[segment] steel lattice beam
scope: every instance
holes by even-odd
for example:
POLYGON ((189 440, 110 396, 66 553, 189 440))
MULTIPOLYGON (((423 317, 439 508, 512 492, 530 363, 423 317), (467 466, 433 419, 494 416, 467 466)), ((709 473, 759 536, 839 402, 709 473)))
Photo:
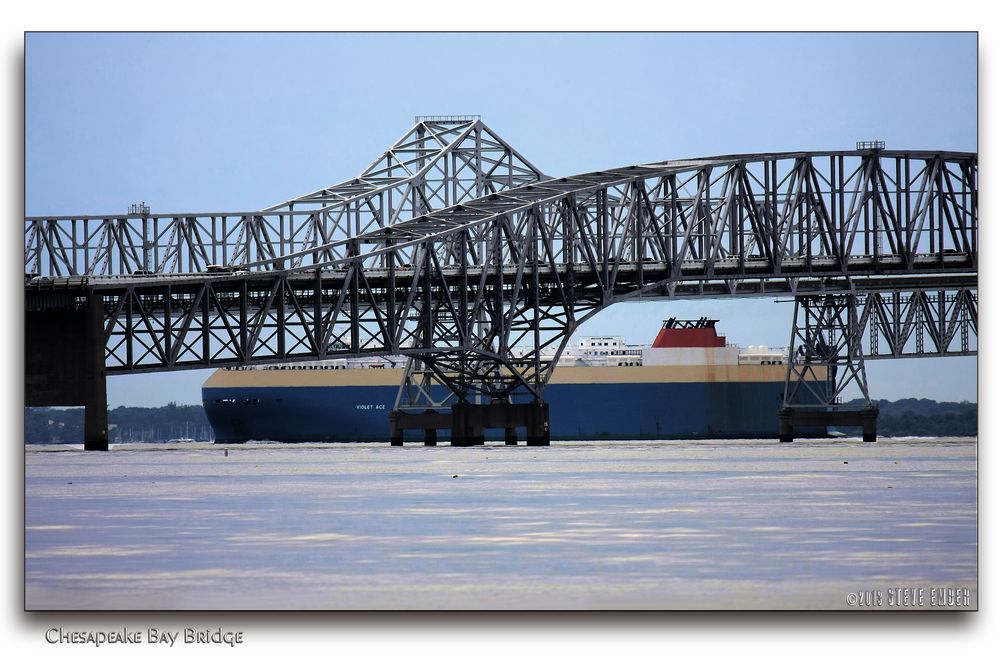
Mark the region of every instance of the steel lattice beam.
POLYGON ((931 290, 921 289, 831 294, 796 297, 783 407, 829 407, 839 405, 847 388, 855 388, 870 405, 865 360, 976 355, 978 348, 978 291, 973 288, 931 290))
POLYGON ((840 403, 841 394, 849 387, 856 386, 868 406, 870 402, 863 353, 863 329, 859 321, 857 309, 858 297, 853 294, 830 294, 822 296, 800 297, 796 298, 783 401, 783 408, 829 407, 840 403))
POLYGON ((869 336, 863 340, 865 360, 974 355, 978 349, 978 290, 969 288, 950 291, 941 289, 933 291, 921 290, 865 294, 859 297, 862 308, 859 318, 859 328, 869 336))

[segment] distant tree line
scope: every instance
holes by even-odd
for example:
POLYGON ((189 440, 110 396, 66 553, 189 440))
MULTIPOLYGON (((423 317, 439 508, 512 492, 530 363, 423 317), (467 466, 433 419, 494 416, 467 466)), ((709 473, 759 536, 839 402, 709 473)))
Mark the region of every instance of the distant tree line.
MULTIPOLYGON (((927 399, 908 398, 895 401, 879 400, 875 401, 879 408, 877 434, 883 436, 889 437, 900 436, 978 436, 978 404, 970 402, 940 402, 927 399)), ((860 428, 837 428, 848 435, 860 435, 860 428)), ((845 406, 859 406, 864 402, 860 399, 854 399, 845 406)))
MULTIPOLYGON (((978 404, 968 402, 939 402, 931 400, 910 398, 897 401, 879 400, 878 434, 884 436, 977 436, 978 404)), ((199 441, 213 441, 214 435, 201 405, 179 405, 172 403, 160 408, 118 407, 109 411, 109 435, 111 443, 152 442, 166 442, 173 439, 190 438, 199 441)), ((44 444, 83 443, 83 408, 25 408, 25 442, 29 444, 44 444)), ((860 429, 838 426, 838 430, 850 435, 860 435, 860 429)), ((861 405, 859 398, 844 405, 850 406, 861 405)))
MULTIPOLYGON (((111 443, 154 442, 166 442, 173 439, 190 438, 200 441, 214 441, 214 434, 201 405, 179 405, 171 403, 164 407, 152 408, 123 406, 109 410, 109 438, 111 443)), ((82 408, 25 408, 25 444, 66 444, 82 443, 84 438, 84 412, 82 408)))

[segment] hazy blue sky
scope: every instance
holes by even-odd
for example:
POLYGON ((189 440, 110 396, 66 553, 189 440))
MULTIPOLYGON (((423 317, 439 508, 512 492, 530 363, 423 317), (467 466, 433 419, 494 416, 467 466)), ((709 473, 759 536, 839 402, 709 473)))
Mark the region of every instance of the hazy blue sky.
MULTIPOLYGON (((862 139, 885 139, 889 148, 977 150, 977 46, 975 34, 667 34, 29 34, 26 39, 26 211, 31 215, 119 212, 140 199, 161 211, 255 209, 355 176, 410 127, 415 115, 476 114, 543 171, 556 176, 659 160, 742 152, 845 149, 862 139)), ((792 305, 758 299, 636 303, 609 308, 582 327, 587 334, 625 335, 630 342, 649 342, 665 316, 721 318, 720 330, 737 344, 787 344, 792 305)), ((875 398, 927 397, 945 400, 976 400, 975 358, 870 363, 870 389, 875 398)), ((114 377, 109 382, 109 404, 200 403, 199 385, 210 371, 114 377)))

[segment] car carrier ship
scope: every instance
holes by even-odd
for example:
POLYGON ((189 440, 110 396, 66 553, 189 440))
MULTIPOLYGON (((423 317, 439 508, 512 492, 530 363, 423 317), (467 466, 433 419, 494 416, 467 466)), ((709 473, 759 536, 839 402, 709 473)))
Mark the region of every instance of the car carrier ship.
MULTIPOLYGON (((716 330, 717 319, 683 320, 668 318, 650 346, 628 345, 622 337, 585 336, 561 355, 543 394, 549 405, 551 439, 560 440, 704 439, 709 438, 776 438, 778 413, 784 388, 787 350, 757 346, 742 348, 728 343, 716 330)), ((214 372, 202 387, 203 404, 218 443, 241 443, 251 441, 300 442, 384 442, 388 436, 388 412, 393 409, 408 359, 401 355, 227 368, 214 372)), ((504 438, 502 429, 496 437, 487 429, 486 439, 504 438)), ((814 428, 812 435, 826 435, 826 428, 814 428)))

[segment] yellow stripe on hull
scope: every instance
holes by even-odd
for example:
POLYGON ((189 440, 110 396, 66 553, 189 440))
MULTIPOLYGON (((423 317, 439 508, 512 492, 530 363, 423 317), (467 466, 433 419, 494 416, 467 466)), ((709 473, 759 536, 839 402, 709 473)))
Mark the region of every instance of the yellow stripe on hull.
POLYGON ((203 386, 209 388, 248 387, 320 387, 343 386, 398 386, 401 382, 404 368, 392 369, 338 369, 316 370, 232 370, 220 369, 210 376, 203 386))
MULTIPOLYGON (((691 366, 592 367, 578 366, 557 367, 549 384, 676 383, 733 382, 779 382, 785 380, 785 366, 769 365, 735 365, 691 366)), ((207 388, 254 387, 329 387, 352 386, 398 386, 402 378, 403 368, 388 369, 267 370, 216 370, 203 385, 207 388)))

